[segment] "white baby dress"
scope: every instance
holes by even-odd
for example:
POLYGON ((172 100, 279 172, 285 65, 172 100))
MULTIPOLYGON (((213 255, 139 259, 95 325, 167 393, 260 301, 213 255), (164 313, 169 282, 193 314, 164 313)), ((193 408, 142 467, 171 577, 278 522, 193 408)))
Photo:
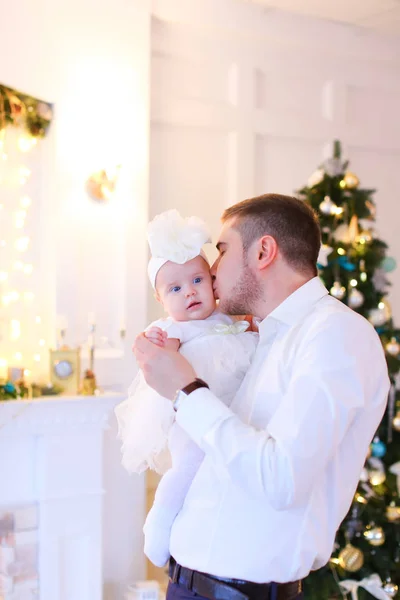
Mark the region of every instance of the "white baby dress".
MULTIPOLYGON (((162 397, 146 384, 143 375, 140 371, 129 389, 129 398, 115 408, 122 445, 122 464, 130 472, 140 473, 149 468, 165 474, 159 484, 154 503, 145 523, 145 553, 156 566, 163 566, 169 556, 169 534, 174 520, 182 506, 192 480, 204 457, 203 452, 174 421, 175 415, 171 401, 162 397)), ((198 377, 207 382, 212 392, 226 405, 230 405, 251 363, 258 341, 258 334, 246 331, 249 323, 236 320, 216 310, 208 319, 179 322, 173 321, 170 317, 153 322, 149 327, 157 326, 166 331, 169 338, 179 339, 181 343, 179 350, 192 365, 198 377)))

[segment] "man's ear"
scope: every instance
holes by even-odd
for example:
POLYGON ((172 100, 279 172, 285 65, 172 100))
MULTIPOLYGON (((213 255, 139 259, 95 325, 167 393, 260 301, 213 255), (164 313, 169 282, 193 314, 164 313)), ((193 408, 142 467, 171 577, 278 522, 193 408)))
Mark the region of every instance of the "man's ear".
POLYGON ((276 258, 278 253, 278 246, 275 238, 269 235, 261 237, 257 242, 256 250, 257 252, 257 268, 261 270, 271 265, 276 258))

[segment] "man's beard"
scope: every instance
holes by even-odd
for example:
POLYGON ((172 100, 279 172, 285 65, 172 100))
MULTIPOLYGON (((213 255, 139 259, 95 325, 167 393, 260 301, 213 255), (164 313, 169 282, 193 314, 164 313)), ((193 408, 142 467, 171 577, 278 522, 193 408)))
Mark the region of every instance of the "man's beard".
POLYGON ((237 282, 229 293, 229 297, 219 301, 219 308, 223 313, 233 315, 251 315, 255 314, 255 305, 262 299, 263 293, 260 285, 253 273, 250 270, 247 264, 244 264, 242 272, 237 282))

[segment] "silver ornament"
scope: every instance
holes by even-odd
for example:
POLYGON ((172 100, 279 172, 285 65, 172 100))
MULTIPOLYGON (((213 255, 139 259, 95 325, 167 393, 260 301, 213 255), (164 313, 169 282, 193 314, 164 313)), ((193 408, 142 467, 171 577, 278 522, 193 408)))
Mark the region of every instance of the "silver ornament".
POLYGON ((382 546, 385 542, 385 535, 383 530, 381 527, 375 526, 373 527, 369 526, 364 532, 364 536, 367 541, 373 546, 382 546))
POLYGON ((387 581, 383 587, 383 591, 391 598, 394 598, 397 594, 398 590, 398 586, 393 582, 391 581, 387 581))
POLYGON ((349 228, 348 224, 344 223, 343 223, 337 227, 333 233, 333 237, 335 241, 340 242, 345 244, 350 243, 349 232, 349 228))
POLYGON ((337 205, 333 202, 329 196, 325 196, 323 201, 320 203, 319 208, 322 213, 326 215, 329 215, 334 214, 337 208, 337 205))
POLYGON ((339 281, 335 281, 331 289, 330 290, 330 294, 334 297, 339 300, 342 300, 344 297, 346 292, 346 288, 344 286, 343 287, 339 281))
POLYGON ((352 308, 357 308, 361 306, 363 304, 364 300, 364 295, 358 290, 354 288, 350 291, 350 292, 348 300, 348 305, 352 308))
POLYGON ((385 348, 388 353, 393 356, 397 356, 400 352, 400 345, 395 337, 392 337, 389 343, 387 344, 385 348))
POLYGON ((384 312, 379 309, 372 309, 369 314, 368 319, 374 327, 379 327, 385 324, 387 319, 386 318, 384 314, 384 312))
POLYGON ((339 158, 328 158, 324 163, 324 169, 327 174, 331 177, 335 177, 344 172, 343 166, 344 166, 342 162, 339 158))
POLYGON ((385 300, 381 301, 376 309, 372 309, 369 314, 368 319, 375 327, 379 327, 385 324, 391 317, 391 309, 389 303, 385 300))

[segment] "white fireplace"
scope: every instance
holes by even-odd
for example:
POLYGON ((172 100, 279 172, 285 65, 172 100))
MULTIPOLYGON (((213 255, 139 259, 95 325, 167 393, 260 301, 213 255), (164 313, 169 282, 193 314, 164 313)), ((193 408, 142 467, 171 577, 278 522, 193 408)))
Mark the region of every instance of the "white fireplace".
MULTIPOLYGON (((104 581, 103 570, 103 541, 105 480, 106 476, 105 462, 112 471, 120 469, 118 455, 104 460, 104 430, 113 416, 113 408, 123 397, 116 394, 94 397, 66 397, 0 402, 0 531, 2 514, 8 524, 14 522, 15 531, 10 533, 7 555, 0 556, 0 570, 9 571, 1 574, 0 585, 8 590, 7 600, 26 600, 36 598, 43 600, 102 600, 104 581), (38 552, 37 571, 39 590, 35 595, 35 574, 29 571, 24 578, 24 567, 17 555, 29 551, 32 558, 32 547, 19 547, 27 540, 33 545, 36 538, 38 552)), ((118 527, 119 501, 118 496, 111 502, 115 510, 114 519, 118 527)), ((137 559, 139 565, 137 573, 141 575, 142 556, 130 556, 130 561, 137 559)), ((118 581, 113 592, 106 596, 121 599, 121 589, 116 593, 118 581)), ((138 514, 137 536, 141 536, 142 515, 138 514)), ((138 479, 138 491, 144 495, 144 481, 138 479)), ((123 490, 118 490, 123 504, 123 490)))

